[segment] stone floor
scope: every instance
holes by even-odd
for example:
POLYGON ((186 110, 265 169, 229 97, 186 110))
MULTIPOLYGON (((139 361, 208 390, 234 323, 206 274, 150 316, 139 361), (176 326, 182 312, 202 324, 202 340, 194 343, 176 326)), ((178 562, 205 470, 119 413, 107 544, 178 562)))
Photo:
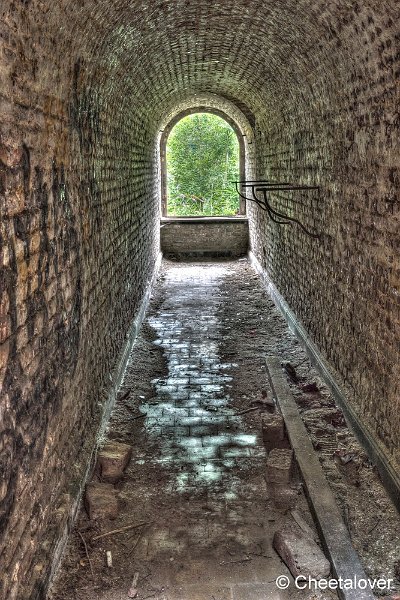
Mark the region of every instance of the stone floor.
MULTIPOLYGON (((219 316, 222 304, 232 301, 221 293, 221 284, 232 268, 221 265, 193 265, 178 265, 167 270, 163 282, 163 301, 158 311, 150 316, 147 322, 157 336, 153 343, 162 349, 166 368, 164 376, 151 379, 155 396, 140 404, 140 411, 146 414, 144 425, 149 440, 156 443, 157 453, 151 449, 131 464, 132 473, 136 471, 139 463, 165 473, 164 484, 158 488, 144 489, 143 494, 147 497, 155 495, 159 500, 162 519, 147 533, 138 556, 151 572, 152 588, 138 598, 151 596, 153 589, 157 597, 172 600, 262 600, 294 597, 278 590, 275 581, 278 576, 290 574, 272 549, 272 534, 284 518, 282 512, 274 509, 269 499, 264 478, 266 455, 262 442, 261 428, 248 423, 233 402, 234 377, 240 366, 223 358, 224 332, 219 316)), ((119 598, 115 591, 101 598, 119 598)), ((121 592, 121 598, 126 596, 126 586, 121 592)))
MULTIPOLYGON (((296 591, 288 570, 271 546, 274 532, 290 518, 290 505, 277 501, 265 480, 266 455, 261 436, 261 409, 257 410, 267 392, 264 358, 269 348, 288 359, 298 356, 299 347, 264 292, 252 269, 240 262, 233 263, 164 264, 145 323, 132 353, 120 397, 111 419, 108 438, 133 445, 133 457, 121 482, 117 484, 121 512, 115 522, 93 524, 82 510, 61 573, 50 597, 54 600, 119 600, 127 597, 135 573, 139 573, 137 600, 243 600, 332 599, 331 595, 296 591), (139 527, 95 540, 96 535, 133 524, 139 527), (281 592, 275 583, 278 576, 289 576, 290 588, 281 592), (242 320, 246 302, 254 304, 253 317, 242 320), (233 279, 242 291, 241 300, 229 291, 233 279), (113 567, 108 569, 105 561, 107 551, 112 553, 113 567)), ((312 527, 312 521, 299 483, 294 480, 291 489, 296 497, 296 508, 312 527)))

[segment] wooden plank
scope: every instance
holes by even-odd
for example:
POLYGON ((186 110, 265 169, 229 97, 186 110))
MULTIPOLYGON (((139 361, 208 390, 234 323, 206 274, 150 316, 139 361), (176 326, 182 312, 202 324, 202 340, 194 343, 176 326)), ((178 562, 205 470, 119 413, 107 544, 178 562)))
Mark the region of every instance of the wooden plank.
POLYGON ((253 267, 260 277, 269 295, 295 335, 304 347, 311 361, 330 390, 336 401, 343 411, 347 422, 348 422, 379 472, 385 488, 400 512, 400 474, 375 438, 370 430, 352 407, 348 400, 344 390, 331 372, 331 368, 321 354, 318 348, 312 341, 307 333, 273 283, 253 253, 249 251, 249 259, 253 267))
MULTIPOLYGON (((275 356, 268 356, 266 360, 269 379, 273 392, 284 418, 289 439, 295 455, 304 482, 306 494, 321 537, 322 543, 331 563, 333 573, 336 579, 351 580, 368 580, 361 563, 359 557, 353 547, 348 531, 313 447, 281 367, 280 359, 275 356)), ((370 589, 338 589, 337 593, 342 600, 374 600, 374 596, 370 589)))

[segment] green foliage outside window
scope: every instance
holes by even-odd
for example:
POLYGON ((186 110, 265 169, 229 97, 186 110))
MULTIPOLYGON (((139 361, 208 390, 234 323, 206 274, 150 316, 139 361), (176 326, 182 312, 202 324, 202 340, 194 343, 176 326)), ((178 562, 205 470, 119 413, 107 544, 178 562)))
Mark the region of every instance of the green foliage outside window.
POLYGON ((238 214, 239 200, 234 186, 231 182, 239 178, 239 145, 235 132, 225 120, 215 115, 206 113, 197 113, 183 118, 175 126, 170 133, 167 144, 167 180, 168 190, 167 213, 172 216, 196 215, 225 216, 238 214))

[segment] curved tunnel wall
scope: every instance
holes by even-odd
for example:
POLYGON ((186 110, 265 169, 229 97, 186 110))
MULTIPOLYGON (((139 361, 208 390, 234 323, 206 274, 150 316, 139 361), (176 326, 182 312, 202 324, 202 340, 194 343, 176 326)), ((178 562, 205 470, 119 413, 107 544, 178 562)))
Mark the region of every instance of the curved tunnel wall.
POLYGON ((283 119, 277 123, 270 117, 258 120, 256 136, 258 175, 277 180, 320 185, 320 192, 282 194, 274 196, 273 205, 283 212, 298 218, 312 230, 321 234, 321 242, 310 238, 295 226, 280 227, 254 215, 252 244, 258 258, 314 341, 344 382, 354 410, 396 469, 400 461, 399 344, 399 259, 400 225, 398 197, 399 173, 399 52, 395 15, 387 4, 378 11, 352 4, 340 16, 330 9, 330 23, 325 40, 318 45, 324 56, 330 55, 337 62, 328 69, 318 52, 311 53, 312 61, 307 79, 313 83, 308 96, 301 89, 289 90, 294 97, 286 102, 283 119))
POLYGON ((320 184, 320 196, 275 197, 276 205, 324 233, 319 244, 294 227, 278 228, 255 209, 250 208, 252 249, 307 330, 352 390, 354 405, 394 465, 399 462, 399 207, 396 191, 399 181, 398 91, 399 61, 398 3, 366 1, 273 1, 150 0, 146 2, 89 0, 82 5, 70 1, 6 0, 0 7, 0 185, 1 201, 0 250, 2 261, 0 300, 1 465, 5 474, 0 487, 2 594, 6 599, 43 597, 54 550, 70 511, 95 440, 110 375, 153 268, 159 248, 159 168, 157 158, 158 133, 166 116, 195 94, 216 94, 237 106, 255 128, 257 176, 320 184))

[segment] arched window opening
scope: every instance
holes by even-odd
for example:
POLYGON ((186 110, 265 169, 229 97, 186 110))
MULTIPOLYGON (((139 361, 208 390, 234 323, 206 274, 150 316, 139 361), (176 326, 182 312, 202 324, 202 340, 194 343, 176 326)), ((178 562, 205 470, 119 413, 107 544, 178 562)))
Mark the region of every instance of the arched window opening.
POLYGON ((244 162, 243 151, 237 133, 228 121, 218 115, 205 112, 197 112, 183 117, 175 123, 166 137, 164 163, 166 171, 163 210, 165 216, 181 217, 186 216, 233 216, 243 214, 244 209, 231 181, 239 179, 244 162))

